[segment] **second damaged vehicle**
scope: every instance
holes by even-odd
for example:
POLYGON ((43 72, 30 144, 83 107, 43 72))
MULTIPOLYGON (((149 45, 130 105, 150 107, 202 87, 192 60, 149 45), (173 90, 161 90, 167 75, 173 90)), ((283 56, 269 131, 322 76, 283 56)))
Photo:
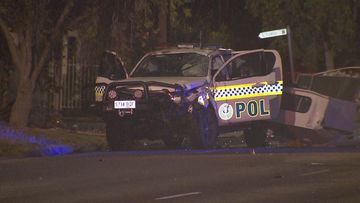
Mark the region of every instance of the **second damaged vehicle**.
POLYGON ((216 147, 218 133, 224 131, 244 130, 247 144, 252 147, 264 145, 266 136, 264 121, 271 120, 276 117, 279 111, 282 91, 282 66, 279 54, 273 50, 256 50, 236 52, 223 49, 173 48, 152 52, 145 55, 137 64, 126 79, 111 79, 111 77, 98 77, 96 87, 97 102, 101 103, 104 119, 106 123, 106 133, 108 144, 111 149, 121 148, 126 140, 143 138, 154 139, 162 139, 166 145, 173 148, 180 146, 185 138, 189 138, 193 147, 198 148, 211 148, 216 147))

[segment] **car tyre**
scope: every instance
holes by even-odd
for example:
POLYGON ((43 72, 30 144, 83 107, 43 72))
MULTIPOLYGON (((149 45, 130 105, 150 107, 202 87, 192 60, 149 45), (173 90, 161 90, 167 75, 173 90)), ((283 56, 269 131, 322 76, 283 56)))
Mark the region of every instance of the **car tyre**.
POLYGON ((106 138, 108 146, 110 150, 117 150, 125 148, 126 146, 125 147, 127 140, 127 136, 125 132, 125 128, 120 125, 119 124, 119 123, 112 121, 108 121, 106 124, 106 138))

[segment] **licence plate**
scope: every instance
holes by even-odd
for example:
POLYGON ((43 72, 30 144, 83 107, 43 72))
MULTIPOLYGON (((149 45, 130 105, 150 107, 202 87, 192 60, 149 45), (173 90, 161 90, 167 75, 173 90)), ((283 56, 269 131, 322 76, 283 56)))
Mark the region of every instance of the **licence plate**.
POLYGON ((136 107, 136 101, 134 100, 124 100, 120 101, 114 101, 114 108, 117 109, 135 109, 136 107))

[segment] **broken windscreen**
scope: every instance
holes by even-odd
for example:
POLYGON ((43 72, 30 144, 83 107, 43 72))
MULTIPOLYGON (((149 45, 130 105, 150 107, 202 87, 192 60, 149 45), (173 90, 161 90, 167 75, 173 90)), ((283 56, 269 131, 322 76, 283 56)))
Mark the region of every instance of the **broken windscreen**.
POLYGON ((177 53, 175 54, 168 54, 154 55, 150 55, 143 59, 142 61, 133 73, 131 77, 182 77, 202 77, 207 76, 208 72, 209 62, 209 57, 195 53, 177 53))

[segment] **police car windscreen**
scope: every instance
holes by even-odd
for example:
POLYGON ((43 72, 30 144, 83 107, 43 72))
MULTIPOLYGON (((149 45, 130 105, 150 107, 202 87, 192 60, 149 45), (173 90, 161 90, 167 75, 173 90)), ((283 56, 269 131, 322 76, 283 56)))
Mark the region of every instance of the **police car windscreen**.
POLYGON ((143 59, 132 75, 132 77, 194 77, 202 77, 207 76, 208 71, 209 57, 194 53, 177 53, 175 54, 168 54, 154 55, 150 55, 143 59))

